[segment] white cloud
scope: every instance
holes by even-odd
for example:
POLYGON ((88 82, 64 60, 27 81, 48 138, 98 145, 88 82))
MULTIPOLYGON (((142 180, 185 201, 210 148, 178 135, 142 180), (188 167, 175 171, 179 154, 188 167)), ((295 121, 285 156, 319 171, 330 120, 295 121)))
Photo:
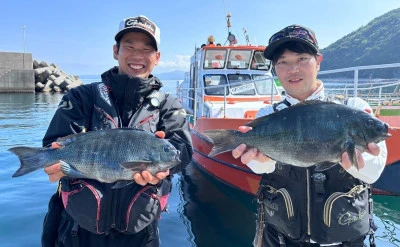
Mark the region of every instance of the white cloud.
POLYGON ((162 57, 156 68, 158 72, 162 72, 160 73, 167 72, 177 70, 179 70, 188 71, 190 67, 190 56, 186 55, 175 55, 175 59, 173 60, 163 61, 162 57))

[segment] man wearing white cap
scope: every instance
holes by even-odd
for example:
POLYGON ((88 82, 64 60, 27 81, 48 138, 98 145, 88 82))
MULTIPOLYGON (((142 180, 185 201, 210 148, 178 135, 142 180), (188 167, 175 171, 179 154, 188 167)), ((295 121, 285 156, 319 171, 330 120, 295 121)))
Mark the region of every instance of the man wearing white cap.
POLYGON ((179 171, 191 161, 192 145, 185 111, 177 99, 160 91, 163 83, 151 74, 154 67, 159 62, 160 56, 159 46, 160 42, 160 31, 156 24, 143 15, 122 20, 115 38, 116 43, 113 47, 113 55, 119 65, 101 74, 102 81, 77 87, 64 96, 43 139, 43 146, 50 145, 54 148, 60 148, 55 142, 57 138, 80 132, 119 128, 136 128, 151 132, 160 138, 167 138, 180 152, 181 164, 165 172, 160 172, 153 176, 147 171, 134 174, 132 181, 128 181, 123 186, 96 181, 88 179, 74 179, 66 177, 61 170, 59 163, 45 168, 51 182, 59 181, 58 191, 50 199, 48 212, 44 221, 42 240, 42 246, 137 246, 156 247, 160 245, 158 230, 158 220, 161 212, 165 210, 167 201, 172 185, 171 179, 173 174, 179 171))

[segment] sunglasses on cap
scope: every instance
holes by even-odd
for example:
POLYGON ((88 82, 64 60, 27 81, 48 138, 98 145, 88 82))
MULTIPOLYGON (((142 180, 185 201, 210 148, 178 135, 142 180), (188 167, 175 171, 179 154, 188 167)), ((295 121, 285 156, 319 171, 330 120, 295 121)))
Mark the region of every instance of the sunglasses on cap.
POLYGON ((313 33, 305 28, 304 28, 300 26, 289 26, 271 36, 269 40, 269 44, 283 38, 297 38, 305 40, 317 47, 318 47, 318 45, 315 37, 313 33))

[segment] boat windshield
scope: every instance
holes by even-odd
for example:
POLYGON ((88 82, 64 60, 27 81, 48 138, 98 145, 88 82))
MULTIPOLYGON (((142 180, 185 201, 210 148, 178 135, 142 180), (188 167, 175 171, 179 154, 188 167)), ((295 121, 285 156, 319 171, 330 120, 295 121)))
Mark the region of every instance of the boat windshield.
POLYGON ((217 69, 224 68, 225 66, 225 62, 227 51, 228 50, 218 50, 212 49, 214 50, 207 50, 205 54, 204 62, 203 67, 205 69, 217 69))
POLYGON ((255 87, 252 81, 250 75, 246 74, 229 74, 228 76, 229 84, 234 84, 234 83, 237 85, 234 85, 230 86, 230 93, 234 95, 255 95, 255 87), (238 82, 245 82, 243 83, 237 84, 238 82))
MULTIPOLYGON (((224 95, 224 87, 217 87, 213 88, 212 86, 216 86, 225 85, 227 84, 227 81, 225 75, 205 75, 203 76, 204 82, 204 87, 206 87, 205 92, 208 95, 224 95), (209 87, 211 88, 206 88, 209 87)), ((229 93, 229 92, 227 89, 226 92, 227 96, 229 93)))
POLYGON ((266 59, 263 54, 263 51, 255 51, 253 56, 250 69, 259 70, 269 70, 271 65, 271 61, 266 59))
POLYGON ((270 95, 272 90, 272 94, 278 94, 276 87, 273 86, 274 80, 272 77, 264 75, 256 74, 251 75, 247 74, 230 74, 226 75, 220 74, 211 74, 213 75, 208 74, 203 76, 205 90, 205 94, 210 95, 217 95, 221 96, 225 93, 232 96, 235 95, 270 95), (224 92, 224 86, 222 85, 226 85, 226 92, 224 92))
POLYGON ((228 58, 227 67, 229 69, 246 69, 249 67, 251 55, 252 50, 231 50, 228 58))
POLYGON ((256 89, 258 94, 263 95, 270 95, 272 90, 273 95, 278 94, 276 87, 275 87, 271 84, 274 83, 274 79, 272 77, 263 75, 252 75, 252 77, 254 81, 256 89))
POLYGON ((228 69, 248 69, 257 70, 261 70, 268 71, 272 63, 263 56, 263 51, 257 50, 253 52, 253 50, 230 50, 228 56, 228 50, 224 49, 211 49, 205 51, 203 66, 204 69, 222 69, 226 67, 228 69))

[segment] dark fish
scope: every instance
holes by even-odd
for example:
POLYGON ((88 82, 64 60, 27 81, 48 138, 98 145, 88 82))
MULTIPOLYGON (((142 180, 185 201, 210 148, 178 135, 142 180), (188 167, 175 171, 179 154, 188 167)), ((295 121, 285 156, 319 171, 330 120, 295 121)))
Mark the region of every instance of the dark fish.
POLYGON ((252 130, 246 133, 233 130, 208 130, 203 133, 211 139, 214 146, 209 155, 213 156, 236 148, 239 144, 243 143, 250 148, 254 147, 272 159, 287 164, 303 167, 308 167, 313 165, 332 164, 339 162, 343 152, 347 151, 353 165, 358 169, 355 149, 357 148, 363 151, 367 148, 367 144, 373 142, 377 143, 391 136, 388 132, 388 125, 375 117, 361 110, 344 105, 330 102, 314 101, 305 101, 269 115, 258 118, 248 123, 252 130))
POLYGON ((114 129, 110 130, 94 131, 72 135, 58 139, 57 142, 62 147, 57 149, 49 148, 17 147, 11 148, 8 150, 17 155, 21 163, 20 167, 13 175, 13 177, 21 176, 41 168, 46 167, 61 161, 61 168, 64 174, 72 178, 88 178, 97 180, 102 182, 111 183, 120 180, 133 180, 133 174, 147 169, 153 176, 158 172, 166 170, 173 167, 179 163, 179 153, 169 141, 158 138, 153 134, 145 131, 134 129, 114 129))

